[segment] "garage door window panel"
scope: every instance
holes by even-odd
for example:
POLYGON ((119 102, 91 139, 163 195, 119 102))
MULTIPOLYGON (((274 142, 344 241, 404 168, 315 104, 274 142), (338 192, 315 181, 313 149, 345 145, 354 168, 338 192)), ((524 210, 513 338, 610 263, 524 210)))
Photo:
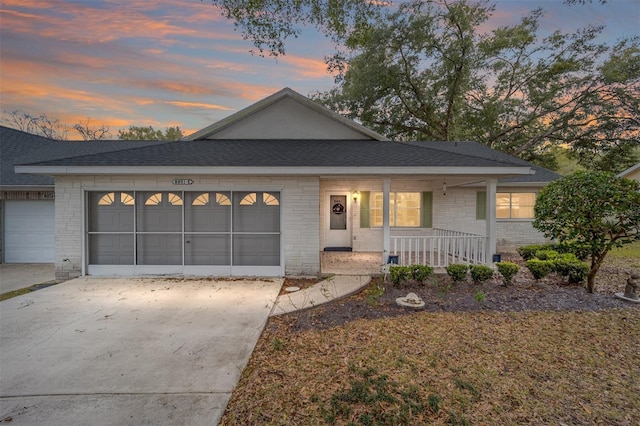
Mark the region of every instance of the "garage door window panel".
POLYGON ((89 194, 89 228, 90 232, 132 232, 134 228, 134 201, 132 193, 122 192, 98 192, 89 194))
POLYGON ((180 195, 172 192, 140 192, 136 194, 137 208, 137 232, 182 232, 182 199, 180 195))
POLYGON ((281 195, 277 192, 238 192, 234 194, 234 205, 233 222, 234 232, 280 232, 280 204, 279 199, 281 195))
POLYGON ((229 192, 187 192, 185 195, 185 232, 229 232, 231 228, 231 203, 230 199, 231 195, 229 192))
POLYGON ((233 265, 244 266, 275 266, 280 265, 280 192, 237 192, 233 194, 234 203, 233 222, 233 265))
POLYGON ((135 200, 132 192, 108 191, 110 192, 93 192, 88 194, 89 207, 88 212, 88 226, 90 234, 88 239, 89 255, 89 263, 99 265, 131 265, 134 261, 134 218, 135 200))

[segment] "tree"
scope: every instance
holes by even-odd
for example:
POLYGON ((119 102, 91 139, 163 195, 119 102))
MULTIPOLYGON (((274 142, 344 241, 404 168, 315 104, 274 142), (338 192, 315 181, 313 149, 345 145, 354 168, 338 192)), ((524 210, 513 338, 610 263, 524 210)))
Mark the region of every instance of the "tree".
POLYGON ((72 129, 76 131, 81 137, 84 141, 95 140, 105 140, 110 138, 109 126, 103 124, 93 128, 90 124, 90 120, 88 117, 84 123, 77 123, 72 126, 72 129))
POLYGON ((80 122, 73 125, 69 126, 61 122, 59 118, 51 118, 44 113, 38 116, 18 110, 15 110, 9 113, 4 113, 3 121, 7 122, 10 126, 27 133, 33 134, 56 140, 68 140, 70 131, 76 131, 83 140, 101 140, 108 139, 110 135, 108 126, 104 124, 93 127, 90 124, 90 120, 88 117, 85 122, 80 122))
POLYGON ((265 0, 257 1, 235 0, 211 0, 211 4, 218 7, 226 18, 233 20, 235 27, 241 29, 244 38, 252 41, 261 56, 266 52, 274 56, 285 54, 285 39, 292 37, 296 38, 300 35, 302 25, 312 25, 329 35, 335 40, 340 40, 353 28, 364 24, 377 15, 380 10, 391 4, 390 2, 365 0, 265 0))
POLYGON ((179 126, 173 127, 167 127, 164 132, 161 130, 156 130, 151 126, 146 127, 138 126, 130 126, 127 131, 119 130, 118 135, 118 139, 123 140, 160 140, 175 141, 179 140, 184 136, 182 131, 179 126))
POLYGON ((544 233, 547 238, 557 239, 560 243, 568 243, 580 253, 586 254, 591 260, 590 270, 587 277, 587 291, 593 293, 595 277, 607 254, 611 249, 640 239, 640 183, 629 179, 616 177, 612 172, 594 172, 580 171, 552 182, 539 192, 534 208, 535 216, 533 227, 544 233))
POLYGON ((56 140, 66 140, 68 136, 68 127, 62 124, 58 118, 49 118, 44 113, 38 116, 33 115, 19 110, 15 110, 9 113, 4 112, 6 116, 4 120, 12 127, 24 132, 37 135, 56 140))
POLYGON ((634 38, 620 41, 614 48, 595 42, 603 27, 588 27, 575 33, 565 34, 558 31, 542 38, 538 33, 543 10, 535 10, 515 25, 500 27, 486 34, 480 31, 494 12, 494 7, 485 2, 459 1, 414 1, 403 3, 393 12, 381 13, 376 23, 355 27, 345 41, 346 51, 334 56, 330 62, 330 68, 339 72, 336 89, 314 96, 327 106, 393 139, 473 140, 540 164, 554 167, 548 148, 559 145, 567 145, 576 159, 583 164, 619 171, 636 162, 632 149, 640 143, 640 39, 634 38))

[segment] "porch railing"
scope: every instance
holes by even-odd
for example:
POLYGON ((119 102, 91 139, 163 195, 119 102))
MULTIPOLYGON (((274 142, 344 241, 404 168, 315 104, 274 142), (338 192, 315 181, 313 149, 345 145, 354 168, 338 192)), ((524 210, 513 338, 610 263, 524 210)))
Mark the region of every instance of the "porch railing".
POLYGON ((398 256, 399 265, 423 264, 435 267, 445 267, 452 263, 485 264, 487 259, 486 254, 486 237, 478 235, 456 231, 441 229, 435 229, 434 236, 391 236, 391 255, 398 256))

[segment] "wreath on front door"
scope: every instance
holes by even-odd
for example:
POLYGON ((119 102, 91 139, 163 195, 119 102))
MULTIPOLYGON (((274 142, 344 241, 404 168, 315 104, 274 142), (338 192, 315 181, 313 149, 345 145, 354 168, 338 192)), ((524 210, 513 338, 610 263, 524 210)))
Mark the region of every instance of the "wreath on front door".
POLYGON ((337 203, 333 205, 332 210, 334 214, 340 214, 344 213, 344 207, 341 203, 337 203))

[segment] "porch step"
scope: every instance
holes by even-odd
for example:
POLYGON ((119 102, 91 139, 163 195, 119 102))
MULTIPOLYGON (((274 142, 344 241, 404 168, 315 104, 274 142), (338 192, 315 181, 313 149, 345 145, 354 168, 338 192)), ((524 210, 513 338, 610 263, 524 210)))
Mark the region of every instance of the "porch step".
POLYGON ((352 248, 350 247, 325 247, 324 250, 326 252, 352 252, 352 248))

